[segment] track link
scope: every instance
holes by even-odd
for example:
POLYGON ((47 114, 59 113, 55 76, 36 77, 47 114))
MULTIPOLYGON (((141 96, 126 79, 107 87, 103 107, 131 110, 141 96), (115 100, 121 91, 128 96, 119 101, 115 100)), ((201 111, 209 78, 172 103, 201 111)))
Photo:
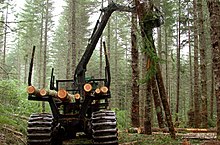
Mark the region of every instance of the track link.
POLYGON ((52 145, 53 143, 52 137, 53 121, 53 116, 50 114, 43 113, 41 114, 32 114, 29 119, 28 123, 27 134, 27 144, 30 145, 52 145))
POLYGON ((116 125, 116 116, 114 112, 113 111, 105 110, 101 110, 103 111, 98 111, 93 113, 92 116, 91 120, 92 128, 92 132, 93 144, 100 145, 117 145, 118 143, 118 137, 116 125))

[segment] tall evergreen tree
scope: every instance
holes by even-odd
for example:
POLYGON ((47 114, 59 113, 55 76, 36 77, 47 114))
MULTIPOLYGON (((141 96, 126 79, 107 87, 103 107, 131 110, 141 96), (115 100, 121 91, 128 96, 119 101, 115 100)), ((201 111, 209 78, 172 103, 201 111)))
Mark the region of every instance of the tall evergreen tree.
POLYGON ((138 61, 139 57, 137 45, 137 17, 136 13, 132 13, 132 20, 131 37, 131 45, 132 43, 131 49, 132 61, 131 65, 132 69, 132 101, 131 114, 132 126, 137 127, 141 126, 140 125, 139 116, 139 87, 138 83, 139 77, 139 70, 138 66, 139 62, 138 61))
POLYGON ((193 3, 194 10, 193 11, 194 15, 193 13, 194 21, 194 119, 195 123, 194 123, 196 128, 199 128, 200 126, 200 116, 199 114, 200 110, 200 106, 198 102, 200 102, 199 97, 199 81, 198 60, 198 36, 197 23, 198 25, 197 21, 198 17, 197 10, 197 0, 194 0, 193 3))
POLYGON ((217 0, 208 0, 207 3, 209 9, 210 17, 211 30, 212 50, 213 56, 212 61, 214 65, 215 86, 215 90, 217 105, 217 139, 220 140, 220 62, 219 64, 220 60, 220 32, 219 28, 220 22, 220 15, 219 17, 220 9, 220 2, 217 0))
POLYGON ((200 61, 201 79, 201 104, 202 102, 201 111, 201 122, 202 127, 207 128, 208 126, 208 114, 207 91, 207 74, 206 65, 207 67, 206 58, 206 41, 204 29, 204 17, 203 13, 204 9, 203 5, 202 0, 198 0, 197 3, 198 10, 198 14, 199 32, 199 39, 200 57, 200 61))

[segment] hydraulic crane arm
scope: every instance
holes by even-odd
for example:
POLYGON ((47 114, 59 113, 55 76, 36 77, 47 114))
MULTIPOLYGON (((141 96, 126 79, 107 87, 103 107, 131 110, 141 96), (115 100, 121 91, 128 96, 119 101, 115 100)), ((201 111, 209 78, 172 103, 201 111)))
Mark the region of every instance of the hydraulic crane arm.
POLYGON ((104 13, 101 18, 101 22, 98 22, 98 20, 95 28, 90 39, 90 41, 87 46, 85 51, 81 59, 76 68, 74 76, 74 80, 80 82, 80 83, 84 83, 85 81, 85 77, 86 67, 91 57, 96 46, 109 19, 111 15, 114 11, 122 11, 127 12, 131 12, 135 9, 129 7, 123 6, 113 3, 112 3, 107 6, 107 7, 102 9, 101 11, 104 13))

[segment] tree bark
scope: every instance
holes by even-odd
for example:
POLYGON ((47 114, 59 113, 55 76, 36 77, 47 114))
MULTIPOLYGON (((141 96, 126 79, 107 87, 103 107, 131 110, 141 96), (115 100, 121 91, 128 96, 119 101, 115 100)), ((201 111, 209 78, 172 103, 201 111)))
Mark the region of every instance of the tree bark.
POLYGON ((157 116, 157 117, 159 128, 163 128, 164 126, 164 121, 162 109, 162 105, 158 90, 156 78, 154 77, 152 81, 152 92, 154 99, 154 104, 157 116))
MULTIPOLYGON (((46 75, 47 77, 46 72, 47 56, 47 48, 48 34, 47 36, 48 32, 48 13, 49 13, 48 11, 49 7, 48 9, 49 5, 49 0, 47 0, 46 3, 46 10, 45 19, 45 23, 44 38, 44 53, 43 57, 44 55, 43 59, 44 57, 43 64, 43 88, 46 88, 46 75)), ((45 112, 45 102, 42 102, 42 112, 45 112)))
MULTIPOLYGON (((194 101, 193 94, 193 84, 192 69, 192 56, 191 52, 192 54, 191 45, 191 34, 190 21, 188 20, 188 35, 189 49, 189 62, 190 76, 190 94, 189 98, 190 97, 189 99, 190 109, 193 110, 194 101)), ((188 13, 188 19, 191 17, 189 17, 190 13, 190 8, 189 10, 190 5, 188 5, 188 10, 189 8, 188 13)))
POLYGON ((137 38, 136 34, 137 22, 137 17, 136 13, 132 13, 132 21, 131 36, 131 40, 132 48, 131 46, 132 62, 131 66, 132 68, 132 101, 131 116, 132 126, 134 127, 138 127, 140 126, 139 115, 139 87, 138 83, 139 77, 139 70, 138 66, 139 62, 138 63, 139 56, 137 46, 137 38))
MULTIPOLYGON (((110 50, 111 46, 111 19, 108 20, 107 29, 107 41, 108 39, 107 43, 108 53, 108 58, 110 59, 111 54, 110 50)), ((111 0, 108 0, 108 4, 112 3, 111 2, 111 0)))
POLYGON ((197 0, 194 0, 193 3, 193 7, 194 7, 193 11, 194 19, 194 119, 195 117, 194 122, 195 120, 194 124, 196 128, 199 128, 200 126, 200 118, 199 111, 200 113, 200 108, 199 101, 200 103, 199 96, 199 78, 198 61, 198 40, 197 19, 198 18, 197 13, 197 0))
POLYGON ((44 21, 44 9, 42 5, 41 19, 41 23, 40 26, 41 24, 40 33, 40 41, 39 50, 39 54, 38 61, 39 59, 38 64, 39 62, 38 69, 38 87, 41 88, 42 84, 42 65, 43 67, 42 63, 42 59, 43 61, 42 56, 43 42, 43 35, 44 21))
POLYGON ((209 9, 210 15, 211 31, 212 49, 213 56, 212 61, 214 66, 214 70, 215 82, 215 90, 217 106, 217 139, 220 140, 220 14, 220 2, 217 0, 208 0, 207 3, 209 9))
POLYGON ((151 108, 152 89, 152 85, 153 77, 147 81, 146 84, 146 99, 145 114, 144 129, 145 134, 150 135, 152 134, 152 129, 151 131, 152 123, 152 112, 151 110, 152 106, 151 108))
POLYGON ((74 78, 74 73, 76 65, 76 52, 77 54, 76 47, 76 0, 71 0, 71 12, 70 10, 71 14, 71 41, 70 39, 71 45, 71 50, 72 58, 71 56, 72 60, 71 58, 72 62, 72 68, 71 66, 72 72, 72 78, 74 78))
MULTIPOLYGON (((103 57, 102 52, 102 48, 103 50, 102 46, 103 40, 103 36, 101 36, 100 41, 100 51, 99 62, 100 60, 99 65, 99 77, 102 78, 102 65, 103 67, 102 59, 102 55, 103 57)), ((101 6, 102 4, 101 9, 103 9, 103 2, 105 1, 102 0, 101 4, 101 6)))
POLYGON ((207 79, 206 60, 206 40, 204 30, 203 8, 202 4, 202 0, 198 0, 197 2, 198 12, 199 30, 199 36, 200 60, 201 79, 201 115, 201 122, 202 127, 207 128, 208 126, 208 116, 207 99, 207 79))
MULTIPOLYGON (((118 76, 118 30, 117 32, 118 26, 118 16, 115 16, 114 22, 115 28, 115 40, 114 45, 115 43, 114 49, 115 47, 114 51, 115 55, 114 53, 114 72, 115 78, 119 77, 118 76)), ((114 102, 116 107, 117 107, 121 110, 122 103, 121 99, 123 98, 119 95, 118 88, 119 88, 118 85, 119 81, 117 79, 115 79, 114 84, 115 98, 116 98, 114 102)))
POLYGON ((166 118, 167 123, 171 137, 174 138, 175 138, 175 133, 174 126, 172 121, 172 117, 168 101, 168 98, 166 93, 165 88, 163 81, 162 75, 159 64, 156 65, 157 69, 156 78, 158 83, 158 87, 159 89, 160 95, 164 110, 166 118))
MULTIPOLYGON (((6 53, 7 39, 7 30, 8 26, 7 28, 8 18, 8 8, 9 4, 5 4, 7 5, 6 8, 5 21, 4 34, 4 38, 3 53, 3 67, 5 67, 6 63, 6 53)), ((3 78, 5 78, 4 75, 3 78)))
POLYGON ((169 63, 168 56, 168 37, 167 30, 166 26, 164 27, 165 39, 164 37, 165 41, 165 63, 166 69, 165 67, 166 72, 165 70, 166 84, 166 89, 168 98, 168 102, 170 102, 170 95, 168 95, 169 93, 169 70, 168 66, 169 68, 168 63, 169 63))
POLYGON ((180 124, 178 123, 179 119, 179 116, 178 118, 179 114, 179 100, 180 96, 179 98, 180 92, 180 46, 181 48, 180 44, 181 46, 180 41, 180 22, 181 24, 180 20, 181 10, 180 11, 181 7, 180 9, 181 3, 181 1, 179 0, 179 9, 178 24, 178 33, 177 31, 178 35, 178 37, 177 44, 178 42, 177 49, 177 65, 176 63, 177 67, 177 80, 175 81, 177 81, 176 85, 177 83, 176 88, 177 86, 176 91, 176 109, 175 120, 176 124, 180 124))

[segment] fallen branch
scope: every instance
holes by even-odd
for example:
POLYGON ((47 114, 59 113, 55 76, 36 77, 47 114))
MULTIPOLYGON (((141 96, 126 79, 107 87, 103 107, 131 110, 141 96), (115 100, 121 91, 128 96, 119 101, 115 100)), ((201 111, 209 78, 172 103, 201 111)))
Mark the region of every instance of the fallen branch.
POLYGON ((24 145, 27 145, 27 143, 23 137, 15 135, 14 133, 13 136, 20 140, 24 145))
POLYGON ((138 143, 138 141, 131 141, 133 142, 122 143, 118 145, 133 145, 138 143))
POLYGON ((8 131, 18 136, 22 136, 20 137, 24 136, 22 133, 17 131, 13 128, 5 124, 3 127, 4 130, 7 131, 8 131))
POLYGON ((11 116, 20 118, 21 119, 27 121, 29 120, 29 117, 18 115, 20 114, 10 114, 11 116))

